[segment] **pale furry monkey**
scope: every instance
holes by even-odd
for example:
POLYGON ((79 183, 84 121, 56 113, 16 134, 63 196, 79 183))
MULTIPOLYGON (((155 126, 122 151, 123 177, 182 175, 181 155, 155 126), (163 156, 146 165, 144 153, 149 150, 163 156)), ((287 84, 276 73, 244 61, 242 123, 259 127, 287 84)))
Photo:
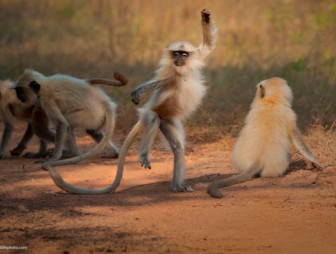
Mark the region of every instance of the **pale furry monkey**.
POLYGON ((185 172, 184 159, 184 131, 182 121, 194 111, 199 105, 206 92, 201 71, 204 64, 205 57, 214 49, 217 32, 217 30, 211 19, 209 10, 204 9, 201 13, 201 22, 203 30, 203 41, 198 48, 185 41, 177 41, 170 44, 165 50, 160 62, 160 67, 156 72, 155 77, 151 80, 138 86, 132 93, 132 99, 135 104, 138 104, 140 95, 145 92, 152 91, 154 92, 146 104, 139 110, 140 118, 128 135, 121 149, 118 164, 118 170, 114 182, 109 186, 105 188, 95 190, 77 187, 64 181, 58 173, 54 170, 50 168, 49 172, 56 184, 62 189, 70 193, 83 194, 101 194, 113 191, 119 186, 122 177, 124 164, 127 151, 139 133, 144 130, 143 138, 140 147, 140 161, 143 166, 147 168, 151 168, 148 156, 152 143, 159 129, 168 141, 174 155, 174 166, 172 183, 171 187, 173 191, 181 191, 192 190, 192 187, 184 185, 185 172))
MULTIPOLYGON (((38 129, 38 120, 41 112, 46 114, 47 118, 55 123, 56 129, 55 147, 51 159, 42 163, 42 167, 46 169, 52 166, 63 165, 77 162, 101 152, 106 146, 110 147, 115 155, 118 156, 118 150, 110 140, 113 133, 115 122, 115 112, 116 104, 100 89, 96 87, 90 86, 90 84, 110 84, 109 80, 103 79, 98 79, 84 80, 65 75, 59 74, 47 77, 36 71, 30 70, 26 70, 18 80, 15 88, 19 99, 24 102, 31 101, 34 106, 33 115, 33 124, 36 123, 38 129), (74 127, 79 127, 85 129, 98 143, 92 150, 72 158, 64 160, 58 160, 61 156, 65 141, 68 135, 70 150, 77 150, 73 133, 74 127), (106 136, 101 130, 106 129, 106 136)), ((119 81, 111 81, 111 85, 119 86, 124 84, 128 81, 118 74, 114 76, 119 81)))
MULTIPOLYGON (((39 152, 35 153, 28 152, 23 156, 33 158, 45 157, 49 154, 46 141, 55 142, 56 134, 49 127, 49 120, 44 110, 40 107, 35 107, 36 94, 22 87, 16 87, 17 97, 22 101, 19 103, 11 104, 15 111, 21 112, 20 106, 21 107, 29 108, 29 117, 25 114, 29 123, 25 132, 21 140, 15 149, 11 150, 11 155, 18 156, 21 154, 32 137, 34 132, 40 139, 40 148, 39 152), (26 96, 25 91, 29 92, 30 96, 26 96), (34 106, 35 108, 34 114, 32 114, 34 106)), ((100 85, 100 84, 119 87, 126 85, 128 81, 122 74, 115 72, 114 75, 115 80, 100 78, 94 78, 79 81, 92 85, 100 85)), ((62 157, 72 157, 78 155, 79 151, 76 145, 74 136, 72 130, 68 130, 66 149, 68 150, 63 150, 62 157)), ((87 133, 98 143, 102 138, 102 133, 91 130, 87 130, 87 133)), ((114 146, 110 146, 105 157, 110 157, 114 158, 117 157, 114 146)), ((61 77, 65 78, 68 77, 64 75, 61 77)), ((20 114, 16 114, 17 118, 20 114)))
MULTIPOLYGON (((11 138, 14 127, 14 119, 16 118, 24 121, 28 123, 26 130, 18 145, 12 150, 10 152, 12 156, 18 156, 25 150, 26 146, 34 134, 40 137, 40 150, 36 153, 29 152, 24 155, 24 157, 35 158, 45 157, 49 154, 46 141, 53 142, 55 141, 55 133, 49 129, 49 121, 46 115, 43 111, 39 110, 37 121, 33 122, 32 114, 34 106, 34 102, 29 101, 23 102, 18 99, 15 90, 14 91, 15 85, 11 80, 0 81, 0 114, 5 126, 0 146, 0 158, 4 157, 11 138)), ((118 73, 114 74, 116 80, 97 78, 89 79, 85 80, 90 84, 94 85, 98 84, 102 84, 114 86, 121 86, 127 84, 127 79, 118 73)), ((73 150, 67 150, 66 156, 73 156, 79 153, 77 147, 67 147, 73 150)), ((91 131, 87 133, 97 141, 102 138, 100 134, 91 131)), ((69 141, 69 145, 71 146, 71 141, 69 141)), ((113 154, 110 151, 110 153, 113 158, 113 154)))
POLYGON ((286 81, 280 78, 272 78, 261 82, 257 86, 257 92, 248 114, 245 120, 245 124, 234 146, 232 159, 234 168, 241 173, 228 178, 212 182, 208 187, 208 192, 212 197, 219 198, 223 196, 218 188, 224 187, 247 181, 256 176, 267 177, 278 177, 283 175, 286 171, 290 162, 290 146, 294 145, 299 152, 316 167, 323 168, 314 156, 305 143, 298 129, 296 121, 296 115, 291 106, 293 96, 291 90, 286 81))
MULTIPOLYGON (((31 138, 33 136, 32 127, 30 123, 31 121, 33 107, 30 102, 25 103, 20 101, 17 97, 14 89, 14 83, 9 80, 4 81, 0 81, 0 114, 4 123, 4 130, 0 146, 0 158, 3 158, 5 155, 14 129, 14 125, 15 119, 23 120, 29 124, 26 131, 16 148, 10 151, 13 156, 17 156, 21 154, 24 150, 28 142, 31 138)), ((40 139, 40 149, 38 153, 27 153, 24 157, 38 157, 43 156, 47 154, 47 143, 42 139, 40 139)), ((48 126, 48 122, 46 123, 45 119, 42 115, 39 120, 41 126, 45 124, 48 126)))
POLYGON ((0 111, 2 119, 4 123, 4 129, 1 142, 0 149, 0 158, 4 157, 12 135, 14 129, 14 125, 15 117, 24 121, 28 121, 31 116, 31 112, 32 108, 31 105, 22 103, 17 99, 16 94, 14 89, 14 83, 8 79, 4 81, 0 81, 0 111))

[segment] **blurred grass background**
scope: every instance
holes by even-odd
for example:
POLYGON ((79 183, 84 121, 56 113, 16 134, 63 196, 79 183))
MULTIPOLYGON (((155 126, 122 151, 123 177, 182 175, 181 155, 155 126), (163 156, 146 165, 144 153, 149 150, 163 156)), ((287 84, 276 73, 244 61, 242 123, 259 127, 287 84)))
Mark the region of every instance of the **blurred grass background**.
POLYGON ((189 40, 197 46, 201 40, 200 11, 209 7, 219 31, 216 50, 208 57, 208 64, 204 71, 208 87, 208 94, 199 110, 186 123, 188 135, 196 140, 205 141, 214 140, 224 133, 235 135, 241 127, 255 92, 255 86, 259 81, 275 76, 280 76, 288 81, 294 92, 294 109, 298 114, 299 126, 305 131, 314 126, 333 132, 335 128, 336 108, 336 1, 326 0, 260 0, 256 1, 242 0, 171 0, 167 1, 151 0, 28 0, 0 0, 0 79, 16 79, 26 67, 33 68, 45 74, 64 73, 83 78, 94 77, 113 77, 113 71, 119 71, 128 77, 130 81, 128 87, 118 88, 104 87, 118 104, 118 128, 126 133, 136 120, 135 106, 131 103, 129 94, 138 83, 150 79, 153 75, 164 47, 171 41, 179 39, 189 40))

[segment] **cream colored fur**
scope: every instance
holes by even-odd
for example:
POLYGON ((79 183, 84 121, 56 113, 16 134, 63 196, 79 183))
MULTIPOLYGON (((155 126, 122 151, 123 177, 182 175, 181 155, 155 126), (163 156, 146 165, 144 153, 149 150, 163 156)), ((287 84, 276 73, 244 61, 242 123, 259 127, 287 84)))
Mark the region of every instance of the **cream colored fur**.
POLYGON ((28 87, 32 81, 36 81, 40 86, 38 102, 45 112, 50 120, 54 122, 56 126, 62 126, 62 130, 56 135, 56 147, 52 159, 42 164, 43 168, 48 168, 52 166, 74 163, 98 153, 108 144, 114 149, 113 145, 110 141, 113 131, 115 123, 115 113, 116 105, 100 88, 90 85, 87 81, 75 78, 70 76, 58 74, 47 77, 37 71, 31 70, 26 70, 17 82, 17 87, 28 87), (104 129, 107 134, 95 148, 83 154, 76 157, 64 160, 58 161, 61 152, 60 145, 63 149, 64 132, 64 128, 76 128, 77 126, 86 130, 93 130, 98 131, 104 129), (59 143, 57 136, 61 138, 59 143))
POLYGON ((322 167, 306 145, 303 140, 297 127, 296 120, 296 115, 291 106, 293 95, 291 90, 286 81, 280 78, 272 78, 261 82, 257 86, 257 92, 248 114, 245 120, 245 124, 234 146, 232 158, 233 166, 239 173, 238 175, 212 182, 208 187, 208 191, 211 196, 218 198, 223 196, 218 188, 228 186, 249 180, 258 175, 262 177, 275 177, 282 176, 286 171, 290 162, 290 146, 294 145, 303 156, 317 167, 322 167))
POLYGON ((149 91, 153 93, 147 103, 139 109, 140 119, 133 127, 123 144, 119 157, 117 174, 113 183, 106 188, 95 190, 77 187, 64 181, 61 177, 54 175, 54 181, 56 178, 56 184, 66 191, 71 193, 84 194, 101 194, 113 191, 117 188, 120 183, 123 173, 123 169, 127 152, 130 146, 134 141, 137 135, 142 131, 144 132, 140 147, 140 164, 146 168, 151 168, 148 156, 150 149, 156 133, 160 130, 167 140, 174 154, 174 161, 173 178, 171 187, 173 191, 182 191, 191 190, 191 186, 184 186, 184 133, 182 121, 194 111, 199 105, 206 92, 206 88, 202 77, 201 70, 204 65, 203 59, 212 51, 215 45, 216 33, 216 29, 211 20, 209 10, 202 10, 201 15, 202 19, 203 37, 203 41, 198 49, 188 42, 178 41, 171 44, 165 49, 162 57, 159 63, 159 67, 153 79, 144 83, 139 85, 132 93, 132 99, 135 104, 139 103, 139 97, 141 94, 149 91), (172 53, 175 51, 183 51, 189 53, 187 57, 183 60, 183 65, 175 65, 172 53))

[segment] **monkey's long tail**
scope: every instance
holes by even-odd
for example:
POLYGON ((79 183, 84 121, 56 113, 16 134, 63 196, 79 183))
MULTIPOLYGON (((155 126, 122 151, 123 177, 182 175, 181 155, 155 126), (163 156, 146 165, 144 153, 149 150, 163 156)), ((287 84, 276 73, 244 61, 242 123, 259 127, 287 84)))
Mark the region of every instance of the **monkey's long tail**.
POLYGON ((221 198, 224 196, 223 195, 219 189, 220 188, 244 182, 249 180, 261 172, 262 168, 261 166, 253 165, 247 170, 247 171, 234 176, 229 177, 225 179, 218 180, 213 182, 208 185, 208 189, 207 191, 212 197, 217 198, 221 198))
POLYGON ((117 80, 113 80, 101 78, 94 78, 85 80, 90 84, 93 85, 101 84, 115 86, 117 87, 126 85, 128 82, 128 80, 121 74, 117 72, 114 72, 114 78, 117 80))
POLYGON ((105 194, 116 190, 120 183, 123 175, 123 171, 125 159, 128 151, 130 147, 134 140, 141 130, 143 125, 139 120, 128 135, 120 151, 118 162, 118 167, 115 178, 112 184, 104 188, 100 189, 89 189, 76 186, 66 182, 64 180, 57 172, 57 171, 52 168, 49 169, 49 173, 53 180, 56 185, 60 188, 67 192, 74 194, 83 194, 92 195, 105 194))

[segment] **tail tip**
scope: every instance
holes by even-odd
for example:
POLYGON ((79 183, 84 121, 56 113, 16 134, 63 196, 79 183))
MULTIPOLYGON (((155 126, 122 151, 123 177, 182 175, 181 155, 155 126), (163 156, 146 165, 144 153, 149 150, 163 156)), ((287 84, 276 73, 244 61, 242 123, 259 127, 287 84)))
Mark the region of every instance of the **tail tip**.
POLYGON ((210 185, 209 186, 207 191, 209 195, 210 193, 210 196, 214 198, 218 198, 218 199, 223 197, 223 195, 220 190, 216 187, 214 187, 210 185))
POLYGON ((124 76, 118 72, 114 72, 114 78, 119 81, 124 85, 126 85, 128 83, 128 79, 124 78, 126 77, 124 76))

